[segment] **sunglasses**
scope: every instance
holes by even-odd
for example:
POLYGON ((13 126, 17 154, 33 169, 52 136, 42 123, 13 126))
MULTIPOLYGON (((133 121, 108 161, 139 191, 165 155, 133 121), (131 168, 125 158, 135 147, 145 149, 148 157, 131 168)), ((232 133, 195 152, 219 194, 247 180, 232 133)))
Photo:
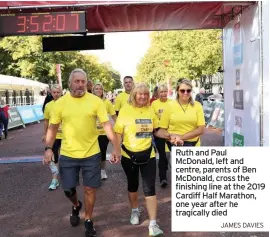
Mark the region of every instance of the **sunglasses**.
POLYGON ((185 92, 189 94, 189 92, 190 94, 192 90, 190 89, 184 90, 186 89, 181 89, 179 90, 183 95, 185 92))

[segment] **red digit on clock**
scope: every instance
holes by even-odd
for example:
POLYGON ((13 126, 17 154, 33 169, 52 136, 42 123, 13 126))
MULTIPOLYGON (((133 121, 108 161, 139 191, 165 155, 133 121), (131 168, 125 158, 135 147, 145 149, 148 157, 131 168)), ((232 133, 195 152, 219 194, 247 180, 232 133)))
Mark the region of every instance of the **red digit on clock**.
POLYGON ((18 16, 18 18, 20 21, 17 25, 17 26, 21 26, 21 29, 16 32, 18 32, 22 33, 26 31, 26 16, 18 16))
POLYGON ((31 27, 30 32, 38 32, 39 31, 39 27, 38 23, 34 22, 33 20, 38 18, 38 16, 30 16, 30 23, 31 27))
POLYGON ((65 29, 65 15, 57 15, 56 20, 56 30, 59 31, 64 31, 65 29), (61 20, 60 20, 62 17, 62 27, 59 26, 61 20))
POLYGON ((51 15, 45 15, 44 17, 46 20, 44 24, 43 25, 43 32, 47 32, 51 30, 50 29, 49 27, 52 23, 52 19, 53 19, 51 15))
POLYGON ((75 18, 75 29, 78 30, 79 30, 79 19, 78 14, 71 14, 71 16, 75 18))

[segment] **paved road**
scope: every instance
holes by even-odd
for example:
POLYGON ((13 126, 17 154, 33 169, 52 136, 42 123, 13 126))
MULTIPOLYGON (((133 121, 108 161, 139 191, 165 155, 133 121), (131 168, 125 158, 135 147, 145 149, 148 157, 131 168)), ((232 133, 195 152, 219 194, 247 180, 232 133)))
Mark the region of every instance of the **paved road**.
MULTIPOLYGON (((0 209, 0 237, 84 237, 83 224, 75 228, 70 227, 68 219, 71 209, 71 205, 66 199, 61 189, 51 192, 47 191, 50 175, 48 168, 40 163, 14 163, 10 164, 0 164, 0 176, 1 180, 0 185, 1 194, 0 209)), ((140 208, 142 212, 142 223, 138 226, 131 226, 129 223, 130 209, 128 204, 126 188, 125 177, 120 165, 112 165, 108 164, 108 173, 109 179, 103 182, 102 186, 97 193, 97 199, 94 214, 94 221, 98 233, 97 237, 135 237, 148 236, 147 228, 148 224, 147 215, 141 190, 140 193, 140 208)), ((11 131, 9 140, 5 140, 0 143, 0 157, 11 159, 28 156, 37 157, 42 155, 43 147, 40 142, 42 133, 42 124, 27 125, 28 128, 11 131)), ((166 237, 222 237, 221 233, 173 233, 170 231, 171 225, 171 198, 170 187, 164 190, 160 188, 157 182, 158 210, 158 220, 164 231, 166 237)), ((207 133, 203 138, 203 145, 222 145, 222 137, 217 134, 207 133)), ((226 233, 223 237, 268 237, 270 234, 254 233, 226 233)), ((81 188, 77 190, 81 199, 83 194, 81 188)))

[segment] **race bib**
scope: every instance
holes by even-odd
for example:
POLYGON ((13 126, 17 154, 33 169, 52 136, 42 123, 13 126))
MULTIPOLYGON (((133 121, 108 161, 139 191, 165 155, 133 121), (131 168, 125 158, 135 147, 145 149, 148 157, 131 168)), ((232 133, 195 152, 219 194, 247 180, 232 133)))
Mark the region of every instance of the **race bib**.
POLYGON ((153 129, 153 124, 151 119, 137 119, 135 120, 136 128, 136 138, 150 138, 152 137, 153 129))

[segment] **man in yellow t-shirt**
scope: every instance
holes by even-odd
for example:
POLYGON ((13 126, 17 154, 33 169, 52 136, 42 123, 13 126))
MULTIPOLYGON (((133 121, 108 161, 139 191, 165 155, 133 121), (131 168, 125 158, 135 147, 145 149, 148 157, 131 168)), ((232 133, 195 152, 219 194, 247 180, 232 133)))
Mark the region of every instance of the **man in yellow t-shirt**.
MULTIPOLYGON (((60 126, 57 133, 56 138, 52 148, 54 156, 54 158, 52 162, 50 162, 50 169, 52 173, 52 180, 50 185, 49 186, 49 190, 55 190, 58 188, 59 184, 58 178, 59 170, 57 166, 58 163, 60 150, 62 138, 62 133, 60 126)), ((53 98, 53 100, 46 104, 44 112, 44 135, 41 141, 45 141, 45 139, 49 124, 51 123, 52 114, 55 104, 56 101, 61 97, 62 93, 62 89, 60 85, 53 85, 51 89, 51 94, 53 98)))
POLYGON ((72 226, 78 226, 80 219, 79 213, 82 207, 82 202, 77 199, 76 188, 80 170, 82 169, 83 182, 85 199, 85 237, 95 236, 96 232, 91 219, 95 201, 96 188, 100 187, 101 183, 101 159, 100 150, 98 142, 98 135, 96 127, 96 119, 98 118, 114 148, 112 152, 111 160, 112 164, 120 161, 120 147, 117 143, 117 139, 108 117, 105 105, 101 99, 94 95, 86 92, 87 78, 86 73, 81 69, 75 69, 70 73, 69 81, 70 93, 60 98, 55 104, 52 115, 51 122, 48 129, 46 137, 46 145, 44 159, 44 163, 49 163, 53 155, 52 150, 52 146, 55 140, 58 128, 60 123, 62 124, 62 141, 59 164, 61 183, 64 190, 65 194, 73 204, 72 211, 70 218, 70 222, 72 226))
POLYGON ((125 89, 125 91, 119 94, 116 98, 115 103, 115 108, 116 114, 117 116, 119 112, 122 107, 126 104, 127 104, 130 93, 134 85, 134 82, 132 77, 130 76, 125 76, 123 80, 123 85, 125 89))

